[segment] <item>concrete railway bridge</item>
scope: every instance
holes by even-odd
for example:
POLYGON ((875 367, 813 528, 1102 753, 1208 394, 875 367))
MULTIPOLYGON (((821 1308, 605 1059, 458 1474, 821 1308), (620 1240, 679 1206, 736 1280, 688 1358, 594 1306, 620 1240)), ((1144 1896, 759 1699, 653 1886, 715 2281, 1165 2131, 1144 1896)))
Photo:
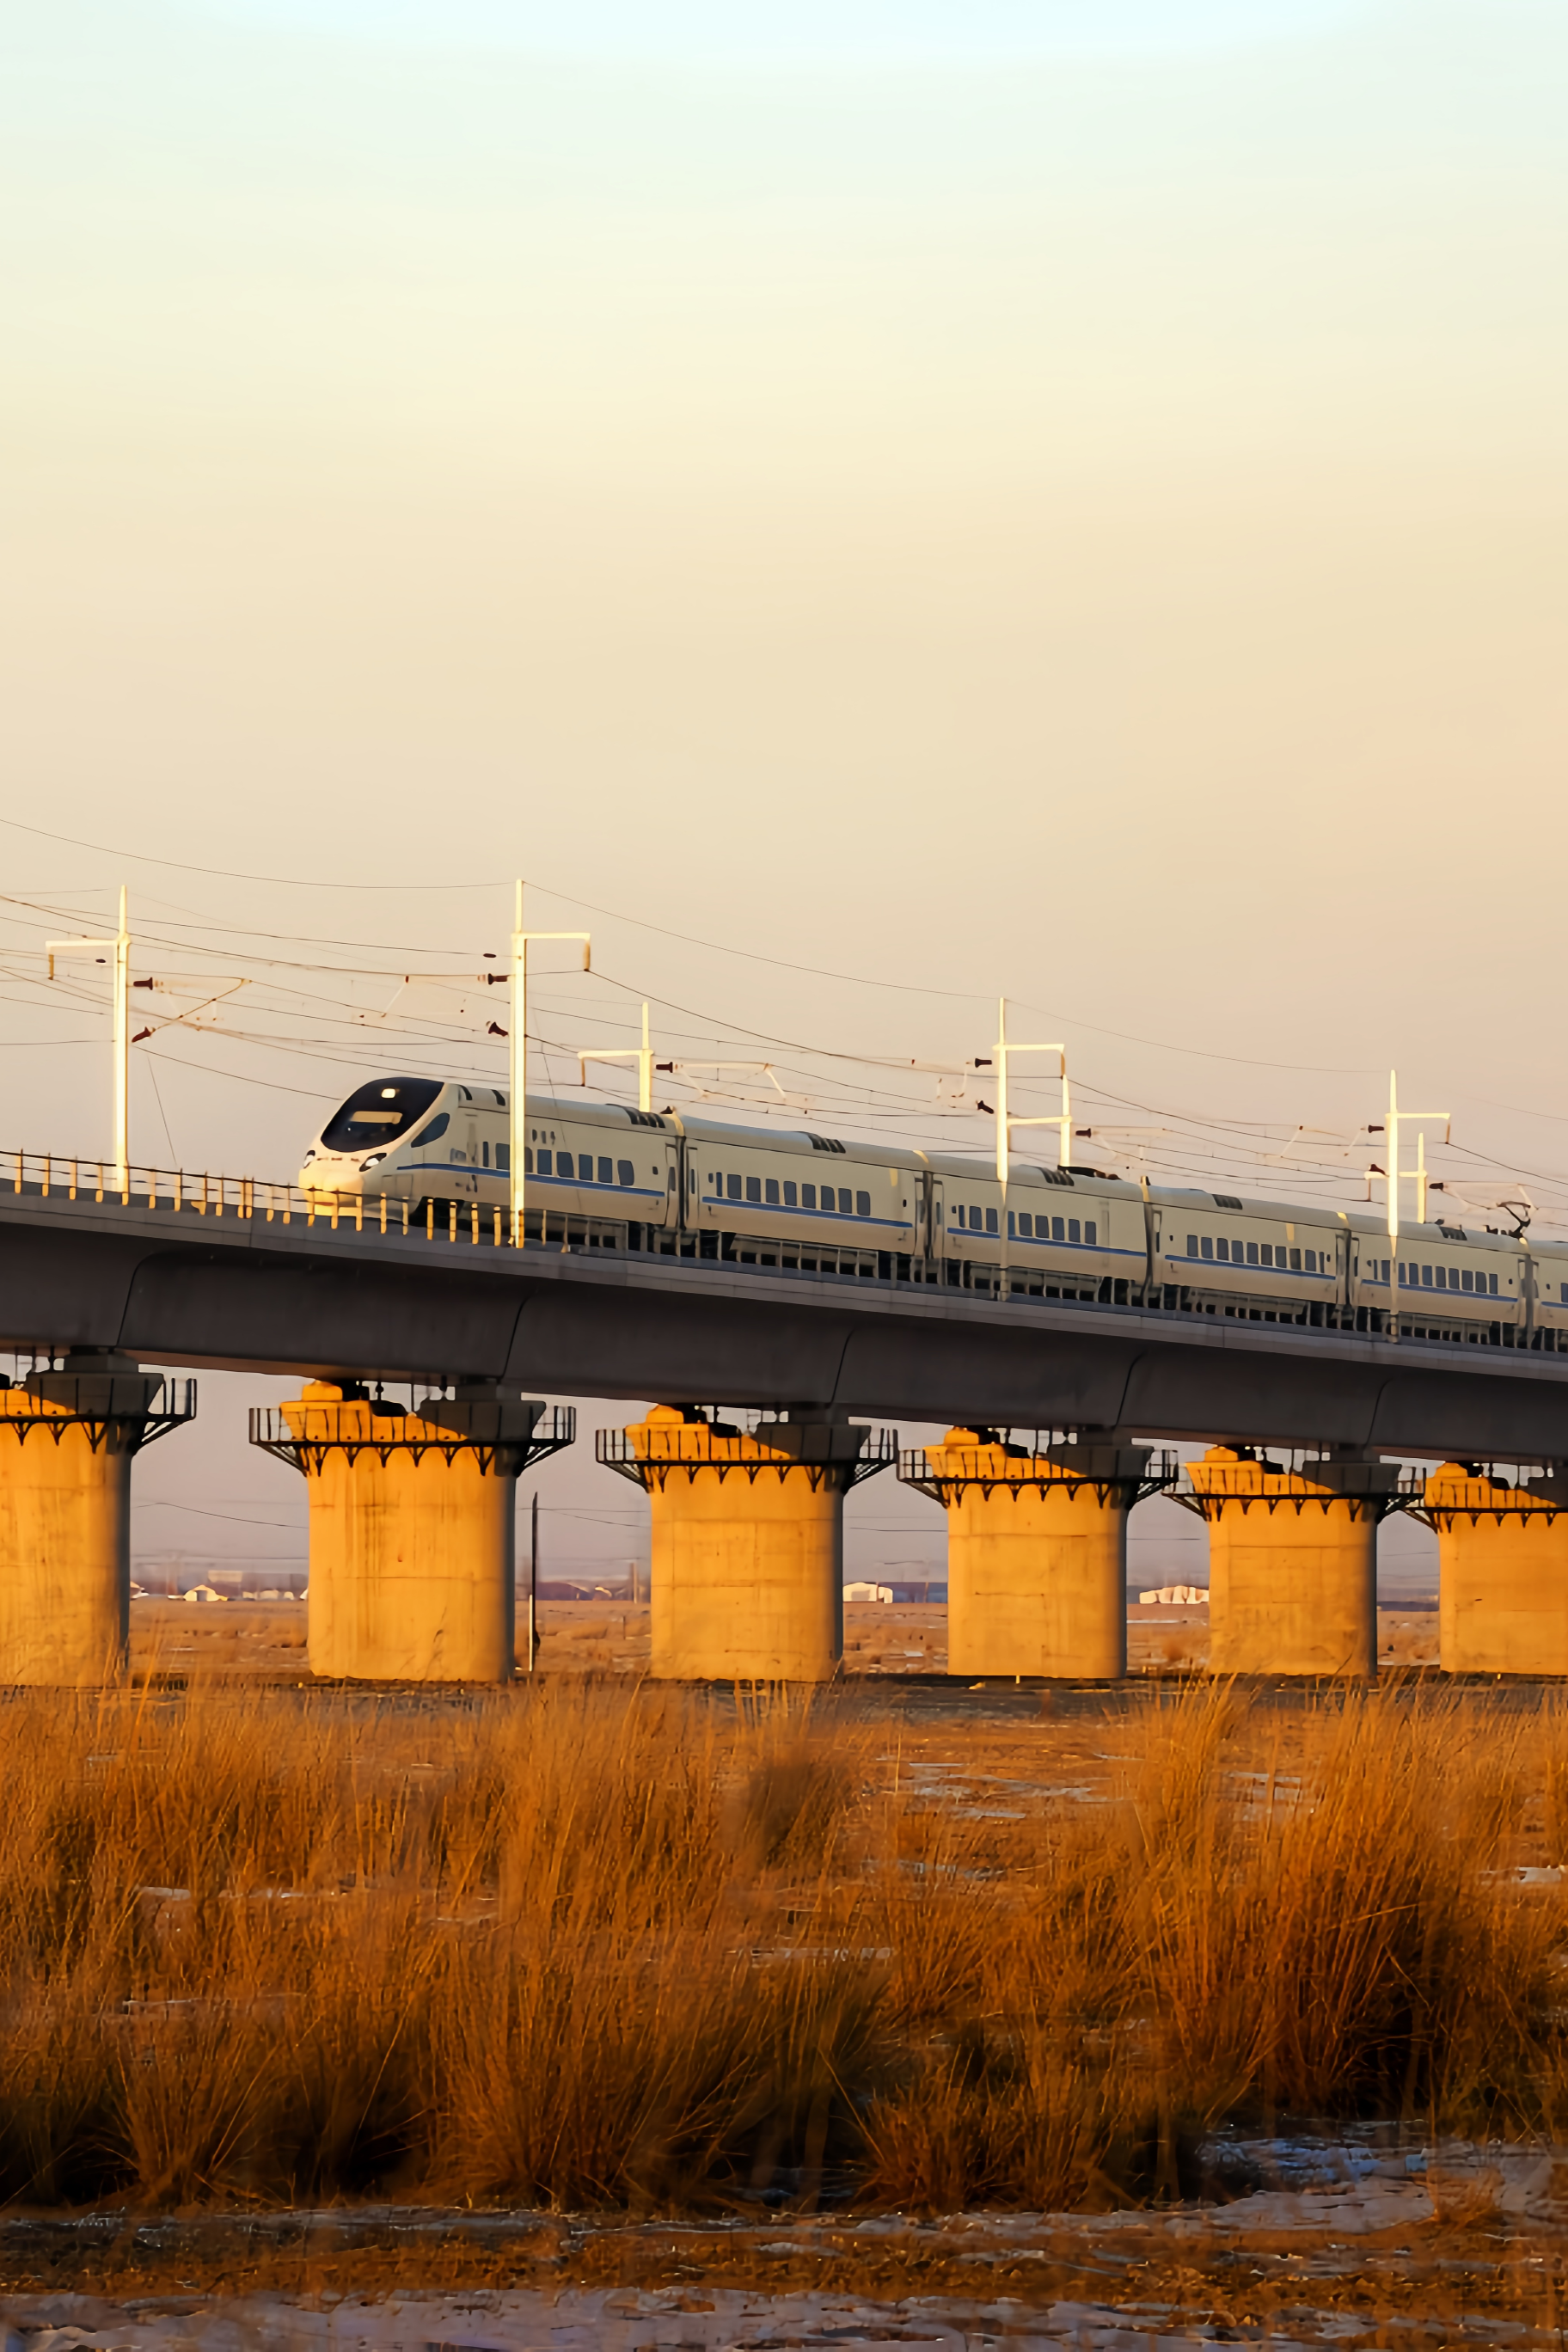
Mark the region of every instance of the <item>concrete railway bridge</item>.
POLYGON ((656 1675, 824 1680, 840 1663, 843 1496, 858 1480, 887 1470, 929 1495, 948 1518, 951 1673, 1114 1679, 1125 1670, 1126 1523, 1140 1499, 1169 1491, 1209 1527, 1212 1662, 1217 1671, 1368 1676, 1375 1673, 1374 1533, 1390 1510, 1415 1510, 1439 1535, 1443 1664, 1455 1671, 1568 1674, 1568 1357, 931 1287, 605 1248, 590 1232, 510 1248, 499 1216, 465 1206, 406 1233, 374 1202, 329 1202, 280 1184, 146 1174, 82 1184, 73 1164, 13 1157, 0 1164, 0 1342, 34 1364, 0 1399, 0 1684, 96 1684, 123 1669, 128 1629, 130 1486, 136 1452, 195 1416, 195 1384, 164 1381, 161 1366, 299 1373, 299 1400, 253 1418, 252 1441, 295 1465, 310 1489, 310 1659, 318 1674, 370 1679, 504 1680, 513 1669, 514 1485, 527 1465, 574 1439, 574 1415, 531 1394, 667 1399, 632 1427, 598 1433, 597 1457, 650 1496, 656 1675), (945 1424, 942 1445, 900 1452, 891 1421, 945 1424), (1178 1473, 1172 1442, 1206 1444, 1207 1455, 1178 1473))

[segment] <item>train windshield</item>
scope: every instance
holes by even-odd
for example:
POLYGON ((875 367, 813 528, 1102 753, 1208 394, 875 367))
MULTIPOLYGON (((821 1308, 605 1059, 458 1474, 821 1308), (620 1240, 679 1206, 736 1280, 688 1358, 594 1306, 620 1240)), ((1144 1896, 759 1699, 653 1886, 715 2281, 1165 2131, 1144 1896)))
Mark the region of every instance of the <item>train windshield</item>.
POLYGON ((397 1141, 429 1108, 441 1091, 443 1081, 425 1078, 397 1077, 372 1081, 352 1095, 326 1124, 321 1137, 321 1149, 331 1152, 351 1153, 397 1141))

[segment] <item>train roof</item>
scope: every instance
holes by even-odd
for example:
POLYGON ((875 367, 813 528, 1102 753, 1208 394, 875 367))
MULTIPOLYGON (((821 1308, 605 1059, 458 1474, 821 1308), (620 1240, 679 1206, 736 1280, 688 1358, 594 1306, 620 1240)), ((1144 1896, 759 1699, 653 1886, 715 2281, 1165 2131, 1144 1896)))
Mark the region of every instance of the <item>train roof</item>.
POLYGON ((807 1153, 826 1154, 865 1165, 898 1166, 916 1172, 927 1163, 923 1155, 907 1146, 831 1137, 819 1130, 744 1127, 727 1121, 693 1118, 682 1113, 669 1115, 670 1124, 693 1140, 755 1149, 776 1149, 782 1144, 807 1153))
MULTIPOLYGON (((1142 1198, 1139 1185, 1107 1172, 1079 1166, 1060 1170, 1015 1158, 1009 1172, 1009 1185, 1023 1181, 1048 1187, 1063 1186, 1142 1198)), ((994 1159, 969 1158, 955 1153, 937 1154, 922 1154, 922 1162, 936 1173, 971 1181, 994 1178, 994 1159)))

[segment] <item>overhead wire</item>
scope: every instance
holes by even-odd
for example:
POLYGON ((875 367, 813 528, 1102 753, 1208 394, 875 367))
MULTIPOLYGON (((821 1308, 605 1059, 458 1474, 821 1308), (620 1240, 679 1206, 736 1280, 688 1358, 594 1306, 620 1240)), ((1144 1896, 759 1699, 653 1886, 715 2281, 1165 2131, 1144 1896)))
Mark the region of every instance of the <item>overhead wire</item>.
MULTIPOLYGON (((445 1072, 453 1055, 489 1055, 492 1047, 458 1016, 396 1010, 411 953, 458 954, 458 950, 405 950, 395 963, 361 966, 248 952, 237 946, 192 942, 142 929, 137 945, 250 967, 255 987, 244 1008, 291 1019, 297 1007, 332 1036, 269 1034, 219 1019, 203 1019, 199 1032, 257 1051, 310 1060, 333 1070, 363 1067, 385 1053, 445 1072), (341 993, 305 987, 287 973, 336 982, 394 983, 393 1003, 384 1006, 345 1007, 341 993), (349 1036, 363 1038, 363 1051, 349 1050, 349 1036), (268 994, 283 1000, 268 1008, 268 994)), ((601 965, 595 978, 623 997, 642 995, 666 1013, 701 1026, 668 1040, 671 1046, 716 1040, 767 1048, 775 1078, 795 1083, 800 1101, 774 1100, 734 1084, 699 1085, 679 1073, 670 1074, 674 1095, 690 1094, 690 1116, 729 1108, 764 1127, 805 1115, 802 1103, 814 1103, 867 1126, 898 1124, 907 1139, 911 1128, 930 1133, 946 1153, 980 1158, 989 1150, 984 1134, 968 1151, 940 1128, 974 1118, 977 1106, 932 1103, 891 1082, 907 1066, 901 1057, 813 1044, 762 1030, 647 991, 601 965)), ((1302 1161, 1288 1166, 1263 1146, 1288 1144, 1291 1131, 1284 1122, 1235 1121, 1215 1114, 1174 1110, 1079 1079, 1079 1115, 1093 1128, 1096 1105, 1142 1113, 1169 1129, 1157 1156, 1167 1181, 1186 1174, 1213 1181, 1216 1170, 1247 1168, 1248 1180, 1284 1181, 1300 1193, 1342 1189, 1353 1167, 1302 1161)), ((1346 1076, 1366 1074, 1328 1066, 1288 1065, 1174 1047, 1096 1024, 1073 1023, 1095 1034, 1237 1065, 1346 1076)), ((328 1089, 254 1077, 207 1061, 198 1065, 164 1049, 155 1056, 168 1065, 321 1101, 328 1089)), ((416 983, 457 996, 500 976, 470 971, 417 975, 416 983)), ((714 944, 538 886, 550 896, 686 943, 713 949, 714 944)), ((0 903, 65 922, 79 919, 75 908, 11 896, 0 903)), ((79 1006, 99 1003, 89 974, 54 982, 53 990, 79 1006)), ((553 1055, 575 1059, 575 1048, 543 1031, 532 1038, 551 1078, 553 1055)), ((615 1030, 615 1016, 573 1001, 574 1022, 593 1031, 615 1030)), ((1100 1139, 1101 1155, 1145 1166, 1152 1154, 1110 1138, 1100 1139)), ((309 935, 224 929, 226 940, 264 938, 276 944, 301 944, 309 935)), ((27 996, 4 994, 0 999, 42 1010, 37 992, 49 983, 15 972, 27 996)), ((158 1037, 190 1024, 189 1016, 147 1008, 158 1037)), ((1019 1101, 1028 1100, 1026 1090, 1053 1083, 1042 1075, 1017 1073, 1013 1081, 1019 1101)), ((1568 1179, 1522 1168, 1513 1171, 1555 1192, 1568 1179)), ((1481 1164, 1507 1171, 1511 1164, 1470 1147, 1452 1147, 1481 1164)), ((797 964, 784 967, 847 982, 857 977, 797 964)), ((196 917, 186 922, 176 912, 172 929, 217 929, 196 917)), ((0 1041, 83 1047, 96 1039, 0 1041)), ((983 1002, 977 992, 928 990, 960 1001, 983 1002)), ((373 943, 310 940, 312 943, 371 947, 373 943)), ((752 961, 783 962, 735 950, 752 961)), ((222 869, 179 868, 216 874, 222 869)))

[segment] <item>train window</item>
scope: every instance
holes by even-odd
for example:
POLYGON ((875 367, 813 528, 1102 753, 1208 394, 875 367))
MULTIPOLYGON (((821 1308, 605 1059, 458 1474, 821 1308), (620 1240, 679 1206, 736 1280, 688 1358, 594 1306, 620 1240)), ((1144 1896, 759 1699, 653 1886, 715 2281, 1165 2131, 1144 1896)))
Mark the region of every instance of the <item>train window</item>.
POLYGON ((1195 1258, 1198 1255, 1198 1240, 1196 1235, 1189 1234, 1186 1237, 1186 1244, 1185 1255, 1190 1258, 1195 1258))
POLYGON ((498 1089, 492 1089, 494 1100, 498 1107, 503 1108, 507 1108, 507 1097, 498 1089))
POLYGON ((816 1206, 816 1189, 814 1183, 803 1183, 801 1187, 801 1204, 805 1209, 815 1210, 816 1206))
POLYGON ((1459 1283, 1459 1276, 1458 1267, 1450 1266, 1447 1270, 1447 1286, 1449 1290, 1458 1289, 1459 1283))
POLYGON ((1019 1213, 1017 1219, 1017 1230, 1024 1238, 1033 1238, 1033 1221, 1032 1213, 1019 1213))
POLYGON ((795 1208, 797 1204, 797 1188, 794 1180, 784 1180, 783 1187, 784 1202, 784 1206, 795 1208))
POLYGON ((553 1155, 550 1150, 541 1150, 538 1154, 538 1171, 541 1175, 548 1176, 553 1173, 553 1155))
POLYGON ((999 1218, 997 1210, 988 1207, 985 1211, 985 1229, 988 1234, 994 1234, 999 1231, 999 1218))
POLYGON ((487 1167, 489 1165, 490 1156, 490 1148, 488 1139, 481 1143, 482 1164, 487 1167))
POLYGON ((856 1214, 862 1218, 869 1218, 871 1212, 870 1197, 868 1192, 858 1192, 856 1196, 856 1214))
POLYGON ((1274 1252, 1272 1244, 1265 1243, 1260 1245, 1260 1262, 1265 1266, 1272 1266, 1274 1260, 1274 1252))
POLYGON ((1499 1288, 1497 1274, 1491 1273, 1488 1278, 1489 1295, 1496 1296, 1499 1288))
POLYGON ((1098 1246, 1098 1226, 1096 1221, 1086 1221, 1084 1227, 1084 1242, 1090 1246, 1098 1246))
POLYGON ((1318 1261, 1319 1254, 1310 1248, 1304 1252, 1304 1261, 1305 1270, 1310 1274, 1320 1271, 1318 1261))
POLYGON ((531 1147, 524 1147, 524 1171, 527 1175, 534 1172, 534 1154, 531 1147))
MULTIPOLYGON (((1246 1260, 1248 1265, 1256 1266, 1259 1262, 1258 1243, 1248 1241, 1246 1244, 1246 1260)), ((1238 1253, 1233 1246, 1233 1259, 1238 1253)))
POLYGON ((1470 1269, 1463 1269, 1461 1276, 1461 1288, 1465 1291, 1473 1291, 1473 1276, 1470 1269))
POLYGON ((837 1206, 839 1215, 849 1216, 853 1214, 853 1198, 851 1191, 847 1188, 839 1188, 837 1194, 837 1206))
POLYGON ((573 1153, 563 1150, 556 1154, 556 1173, 560 1178, 574 1179, 575 1174, 573 1153))
POLYGON ((748 1176, 745 1181, 745 1197, 748 1202, 760 1204, 762 1200, 762 1181, 760 1178, 748 1176))
POLYGON ((510 1143, 498 1143, 495 1148, 495 1165, 498 1171, 503 1173, 510 1173, 510 1143))
MULTIPOLYGON (((1204 1259, 1212 1259, 1215 1255, 1215 1244, 1212 1237, 1206 1235, 1202 1238, 1201 1246, 1201 1255, 1204 1259)), ((1228 1244, 1224 1244, 1228 1251, 1228 1244)))
POLYGON ((1228 1238, 1222 1236, 1216 1240, 1215 1246, 1215 1255, 1222 1261, 1229 1263, 1230 1246, 1228 1238))
POLYGON ((447 1132, 450 1123, 449 1115, 442 1112, 430 1121, 414 1139, 417 1146, 422 1147, 440 1139, 447 1132))
POLYGON ((1054 1241, 1062 1242, 1066 1237, 1066 1225, 1063 1218, 1058 1216, 1051 1219, 1051 1236, 1054 1241))
POLYGON ((728 1199, 738 1201, 742 1198, 742 1184, 741 1175, 732 1172, 728 1174, 725 1180, 725 1189, 728 1199))
POLYGON ((613 1181, 613 1164, 610 1158, 603 1157, 597 1160, 597 1181, 600 1184, 608 1185, 613 1181))
POLYGON ((631 1187, 635 1181, 635 1173, 633 1162, 626 1160, 621 1160, 616 1162, 616 1181, 623 1187, 631 1187))
POLYGON ((1423 1265, 1420 1268, 1420 1280, 1423 1286, 1432 1286, 1432 1268, 1428 1265, 1423 1265))
POLYGON ((777 1180, 767 1179, 764 1185, 764 1195, 767 1205, 780 1205, 780 1187, 777 1180))
POLYGON ((1069 1244, 1079 1244, 1081 1237, 1080 1220, 1073 1218, 1068 1221, 1068 1237, 1069 1244))
POLYGON ((1301 1251, 1298 1248, 1290 1248, 1289 1255, 1289 1270, 1300 1272, 1302 1265, 1301 1251))

